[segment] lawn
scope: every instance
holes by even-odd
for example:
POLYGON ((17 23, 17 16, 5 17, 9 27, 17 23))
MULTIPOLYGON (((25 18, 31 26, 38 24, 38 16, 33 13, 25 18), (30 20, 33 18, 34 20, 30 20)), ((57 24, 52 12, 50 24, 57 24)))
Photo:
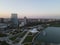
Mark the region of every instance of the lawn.
POLYGON ((33 45, 30 43, 28 44, 23 44, 26 45, 33 45))
POLYGON ((54 23, 52 24, 49 25, 55 27, 60 27, 60 23, 54 23))
POLYGON ((32 35, 32 33, 27 34, 30 35, 32 35))
POLYGON ((8 45, 10 44, 6 43, 6 41, 0 41, 0 45, 8 45))
POLYGON ((11 38, 9 39, 13 41, 18 37, 13 37, 11 38))
POLYGON ((6 37, 8 35, 0 33, 0 37, 6 37))
POLYGON ((21 38, 27 33, 26 31, 22 33, 18 36, 21 38))
POLYGON ((13 41, 18 37, 22 38, 26 33, 27 32, 21 33, 9 39, 13 41))
POLYGON ((23 43, 28 42, 32 42, 33 36, 27 36, 23 43))

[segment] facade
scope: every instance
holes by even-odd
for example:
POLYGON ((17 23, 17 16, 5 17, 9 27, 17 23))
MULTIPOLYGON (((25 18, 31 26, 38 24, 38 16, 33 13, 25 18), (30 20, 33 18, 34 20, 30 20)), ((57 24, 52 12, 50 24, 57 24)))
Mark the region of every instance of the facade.
POLYGON ((7 30, 8 26, 8 25, 4 23, 0 23, 0 33, 3 33, 7 30))
POLYGON ((27 17, 24 17, 24 23, 26 26, 27 22, 27 17))
POLYGON ((35 38, 34 41, 37 42, 38 42, 42 45, 60 45, 60 27, 49 27, 39 33, 35 38))
POLYGON ((4 18, 0 18, 0 23, 4 23, 4 18))
POLYGON ((13 27, 17 27, 18 25, 18 19, 17 14, 13 13, 12 15, 11 13, 11 19, 12 25, 13 27))

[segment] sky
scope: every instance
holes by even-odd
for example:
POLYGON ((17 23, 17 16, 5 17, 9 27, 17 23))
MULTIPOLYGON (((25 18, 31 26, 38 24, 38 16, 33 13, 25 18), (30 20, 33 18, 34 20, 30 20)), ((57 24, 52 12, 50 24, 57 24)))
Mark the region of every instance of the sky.
POLYGON ((17 13, 19 18, 23 18, 25 16, 29 18, 60 18, 60 0, 0 0, 0 17, 7 18, 11 16, 11 13, 17 13))

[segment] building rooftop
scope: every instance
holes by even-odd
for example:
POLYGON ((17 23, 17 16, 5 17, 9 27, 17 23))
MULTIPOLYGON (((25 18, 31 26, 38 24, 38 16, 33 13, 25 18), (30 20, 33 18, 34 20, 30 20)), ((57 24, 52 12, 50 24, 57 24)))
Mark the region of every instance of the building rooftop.
POLYGON ((7 26, 8 25, 4 23, 0 23, 0 28, 6 28, 7 26))
POLYGON ((31 33, 37 33, 38 32, 36 28, 32 28, 34 29, 30 30, 31 33))
POLYGON ((39 33, 34 40, 35 41, 41 42, 52 43, 60 43, 60 27, 49 27, 39 33))

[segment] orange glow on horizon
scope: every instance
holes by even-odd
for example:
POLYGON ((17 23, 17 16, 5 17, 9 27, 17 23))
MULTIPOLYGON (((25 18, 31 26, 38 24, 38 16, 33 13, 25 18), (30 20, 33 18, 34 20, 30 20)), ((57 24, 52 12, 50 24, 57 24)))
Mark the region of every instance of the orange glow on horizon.
POLYGON ((0 13, 0 18, 9 18, 10 16, 10 14, 8 13, 0 13))
MULTIPOLYGON (((30 16, 30 18, 34 17, 38 18, 36 17, 42 17, 46 16, 44 17, 49 16, 47 17, 52 16, 60 16, 60 14, 52 14, 42 13, 44 14, 40 13, 41 14, 37 13, 32 14, 34 13, 17 13, 18 18, 24 18, 25 16, 29 18, 30 16)), ((7 12, 0 12, 0 18, 10 18, 11 17, 11 13, 7 12)))

